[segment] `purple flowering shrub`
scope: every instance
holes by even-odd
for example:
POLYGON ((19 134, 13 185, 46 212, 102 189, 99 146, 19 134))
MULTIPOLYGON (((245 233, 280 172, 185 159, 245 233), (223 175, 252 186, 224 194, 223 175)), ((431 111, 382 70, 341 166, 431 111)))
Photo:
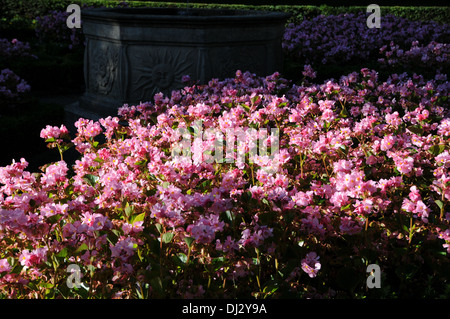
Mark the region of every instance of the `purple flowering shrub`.
POLYGON ((43 16, 36 17, 36 24, 35 31, 37 36, 40 41, 57 43, 59 46, 69 48, 70 50, 81 47, 84 45, 84 37, 81 29, 73 28, 68 28, 66 21, 70 14, 69 12, 54 10, 43 16))
POLYGON ((0 112, 6 107, 12 105, 17 102, 22 98, 25 93, 30 91, 30 87, 25 80, 16 75, 12 70, 8 69, 4 69, 0 71, 0 112))
POLYGON ((30 89, 28 83, 7 66, 13 64, 12 61, 16 61, 19 59, 27 58, 38 59, 35 55, 31 53, 31 49, 29 43, 22 42, 16 39, 10 41, 7 39, 0 39, 0 113, 6 109, 4 108, 11 107, 21 100, 30 89))
MULTIPOLYGON (((297 86, 275 74, 262 78, 238 71, 235 78, 186 87, 167 97, 157 93, 154 101, 120 108, 118 117, 107 117, 97 121, 78 119, 76 137, 71 140, 67 128, 47 126, 40 136, 60 151, 61 161, 47 164, 39 173, 28 172, 25 158, 0 169, 0 293, 11 298, 153 298, 157 297, 188 298, 264 298, 301 297, 305 298, 443 296, 447 285, 450 247, 450 156, 449 83, 441 80, 425 81, 422 76, 393 75, 385 82, 378 81, 377 72, 364 69, 335 81, 297 86), (205 161, 218 136, 206 134, 208 128, 224 133, 231 128, 241 128, 248 138, 254 130, 279 128, 279 151, 273 152, 273 136, 262 142, 273 155, 257 155, 249 162, 250 138, 240 146, 225 145, 237 150, 229 157, 235 160, 239 150, 245 153, 245 161, 205 161), (366 289, 367 264, 378 264, 382 272, 382 289, 366 289), (181 140, 180 128, 192 138, 192 158, 175 156, 181 140), (80 285, 68 288, 68 267, 74 263, 80 270, 80 285), (72 167, 64 161, 63 152, 73 145, 81 155, 72 167), (195 135, 195 121, 201 121, 205 135, 195 135), (277 162, 276 170, 266 169, 277 162)), ((306 66, 305 76, 315 76, 314 70, 306 66)))
POLYGON ((378 61, 382 67, 392 69, 400 65, 415 70, 418 74, 431 73, 429 72, 436 74, 436 71, 439 71, 441 77, 447 74, 450 69, 450 43, 438 43, 433 41, 426 45, 420 45, 418 41, 414 41, 408 50, 404 50, 398 45, 393 42, 391 42, 389 46, 386 45, 380 48, 380 53, 383 57, 379 58, 378 61))
POLYGON ((304 20, 298 24, 291 24, 287 26, 283 40, 283 48, 286 55, 302 62, 312 64, 317 66, 321 64, 343 63, 359 61, 367 61, 372 58, 376 60, 380 48, 393 42, 399 45, 401 49, 408 49, 415 40, 421 43, 428 43, 432 41, 448 43, 450 37, 448 25, 444 25, 431 21, 411 21, 401 17, 390 15, 382 15, 381 28, 368 28, 366 24, 367 14, 362 12, 358 14, 321 15, 308 20, 304 20))
POLYGON ((31 48, 29 43, 20 41, 17 39, 13 39, 10 41, 7 39, 2 38, 1 40, 0 38, 0 56, 4 59, 14 57, 30 57, 37 58, 36 56, 31 53, 31 48))

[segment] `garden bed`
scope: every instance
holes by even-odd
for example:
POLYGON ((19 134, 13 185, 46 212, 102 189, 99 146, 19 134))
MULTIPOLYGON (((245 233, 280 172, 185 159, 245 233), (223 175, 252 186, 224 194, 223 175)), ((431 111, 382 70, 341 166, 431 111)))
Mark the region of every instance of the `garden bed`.
MULTIPOLYGON (((14 98, 15 108, 2 109, 0 120, 6 144, 15 149, 16 161, 0 168, 0 298, 216 298, 449 298, 450 294, 450 228, 450 143, 448 26, 426 21, 418 22, 387 16, 381 30, 366 30, 364 14, 311 17, 286 28, 283 44, 289 77, 278 73, 260 77, 238 69, 233 78, 211 79, 207 84, 187 83, 185 87, 166 95, 158 93, 139 105, 124 105, 116 115, 97 120, 79 119, 75 124, 76 132, 69 132, 62 123, 61 106, 41 102, 26 89, 27 69, 32 53, 16 42, 6 52, 16 52, 23 60, 10 65, 18 67, 8 97, 14 98), (53 153, 40 170, 26 162, 46 141, 53 153), (374 265, 380 268, 379 288, 369 287, 367 270, 374 265), (223 138, 233 134, 240 143, 235 144, 223 138), (72 285, 68 284, 68 268, 74 270, 72 285), (76 152, 73 166, 68 160, 68 152, 76 152)), ((66 56, 68 63, 50 77, 66 84, 68 64, 79 70, 71 47, 43 46, 38 57, 50 63, 52 54, 66 56)), ((59 86, 50 80, 42 83, 30 73, 30 86, 49 85, 50 90, 59 86)), ((64 23, 64 14, 55 14, 42 21, 64 23)), ((83 45, 76 37, 60 38, 65 45, 83 45)))

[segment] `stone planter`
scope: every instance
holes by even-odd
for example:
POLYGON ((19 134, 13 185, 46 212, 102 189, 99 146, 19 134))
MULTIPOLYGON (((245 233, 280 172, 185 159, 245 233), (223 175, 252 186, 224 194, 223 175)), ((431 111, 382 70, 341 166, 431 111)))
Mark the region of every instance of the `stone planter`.
POLYGON ((160 91, 169 96, 171 91, 186 86, 182 81, 182 75, 189 75, 193 80, 205 83, 213 78, 234 77, 236 70, 247 71, 263 76, 282 71, 282 52, 281 43, 285 23, 289 15, 284 13, 254 11, 157 8, 99 8, 82 10, 83 31, 86 39, 84 71, 86 90, 80 101, 80 107, 86 110, 103 116, 117 114, 117 108, 125 103, 132 104, 153 100, 153 96, 160 91))

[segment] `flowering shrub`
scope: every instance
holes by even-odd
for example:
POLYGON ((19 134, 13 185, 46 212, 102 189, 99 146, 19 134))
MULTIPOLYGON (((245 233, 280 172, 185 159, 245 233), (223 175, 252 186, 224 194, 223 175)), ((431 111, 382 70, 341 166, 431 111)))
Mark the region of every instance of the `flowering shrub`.
POLYGON ((419 41, 414 41, 411 45, 411 49, 405 50, 401 49, 399 45, 397 45, 392 41, 389 46, 390 50, 388 50, 388 46, 386 45, 380 48, 380 52, 384 57, 378 60, 382 66, 390 67, 394 67, 399 65, 416 70, 421 71, 420 73, 429 72, 436 73, 436 70, 445 75, 450 68, 450 44, 446 43, 431 42, 425 46, 419 46, 419 41))
POLYGON ((24 79, 22 79, 12 71, 9 69, 4 69, 0 71, 0 113, 3 108, 15 102, 22 97, 24 93, 30 91, 30 87, 24 79))
POLYGON ((38 59, 31 51, 29 43, 22 42, 16 39, 10 41, 7 39, 0 39, 0 114, 6 107, 11 106, 22 98, 26 92, 30 91, 30 87, 25 80, 21 78, 8 67, 4 67, 10 65, 13 60, 17 60, 17 58, 27 58, 38 59))
POLYGON ((36 17, 36 26, 35 28, 36 34, 40 41, 48 41, 58 43, 59 46, 66 47, 70 49, 75 49, 84 45, 83 33, 82 33, 81 29, 73 28, 68 28, 66 21, 70 14, 69 12, 54 10, 43 16, 36 17))
MULTIPOLYGON (((115 298, 185 297, 189 298, 254 297, 323 297, 404 296, 448 297, 449 235, 450 167, 449 82, 426 81, 420 76, 393 75, 385 83, 378 82, 376 71, 364 70, 321 84, 293 85, 276 74, 263 78, 238 71, 235 78, 222 81, 213 79, 207 85, 186 87, 168 97, 157 94, 154 101, 134 106, 124 105, 119 111, 119 117, 108 117, 96 121, 80 119, 76 122, 77 136, 71 140, 65 127, 46 127, 41 134, 51 147, 59 147, 62 160, 46 165, 39 174, 28 172, 25 158, 0 169, 0 292, 12 298, 76 297, 115 298), (217 136, 195 136, 194 121, 201 121, 203 128, 224 132, 231 127, 240 128, 248 135, 254 129, 279 128, 279 151, 242 162, 205 162, 201 156, 208 156, 217 136), (378 264, 383 272, 381 289, 366 289, 367 264, 378 264), (173 155, 180 142, 182 129, 192 135, 192 158, 173 155), (81 273, 79 286, 68 288, 66 271, 71 264, 79 265, 81 273), (62 154, 72 143, 81 155, 72 168, 65 162, 62 154), (273 160, 280 164, 275 172, 264 170, 273 160)), ((248 155, 251 145, 245 143, 238 148, 248 155)), ((311 67, 305 67, 305 75, 315 75, 311 67)), ((271 151, 273 143, 266 139, 266 147, 271 151)))
POLYGON ((30 56, 34 58, 38 58, 35 55, 31 54, 31 49, 29 43, 22 42, 17 39, 13 39, 10 41, 7 39, 2 38, 4 39, 0 39, 0 56, 3 57, 26 57, 30 56))
POLYGON ((432 41, 443 42, 449 42, 449 26, 430 21, 411 21, 404 18, 392 15, 383 15, 380 28, 368 28, 366 24, 367 14, 362 12, 358 14, 345 14, 325 16, 321 15, 308 20, 304 20, 298 24, 291 24, 287 26, 283 40, 283 48, 286 55, 306 63, 310 63, 314 65, 349 62, 350 61, 367 61, 371 58, 377 59, 379 49, 384 45, 389 45, 392 41, 404 49, 410 46, 413 41, 418 41, 422 43, 428 43, 432 41))

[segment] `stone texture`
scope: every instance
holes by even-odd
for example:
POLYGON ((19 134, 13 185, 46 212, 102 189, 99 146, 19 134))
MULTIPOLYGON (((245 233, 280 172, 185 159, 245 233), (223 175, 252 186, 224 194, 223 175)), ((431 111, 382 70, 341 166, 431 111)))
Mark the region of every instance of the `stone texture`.
POLYGON ((117 114, 117 108, 125 103, 132 104, 153 100, 153 96, 160 91, 169 96, 171 91, 185 86, 181 80, 183 75, 188 75, 194 80, 204 84, 212 78, 234 77, 236 70, 247 71, 263 76, 282 71, 282 55, 281 42, 285 23, 288 15, 284 13, 253 11, 194 9, 188 10, 156 8, 99 8, 82 10, 83 31, 86 37, 86 43, 84 67, 86 90, 80 101, 80 107, 103 116, 117 114))

